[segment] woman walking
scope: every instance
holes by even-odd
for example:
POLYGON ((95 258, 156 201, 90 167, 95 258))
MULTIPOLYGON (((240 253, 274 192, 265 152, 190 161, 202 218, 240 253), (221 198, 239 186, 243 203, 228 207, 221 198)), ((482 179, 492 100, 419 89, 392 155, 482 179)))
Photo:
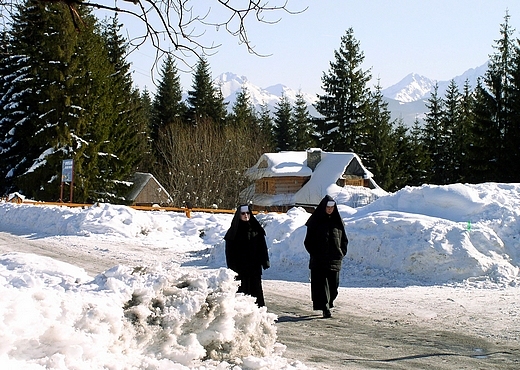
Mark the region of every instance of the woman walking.
POLYGON ((306 224, 307 228, 306 236, 304 242, 305 247, 310 256, 309 267, 311 271, 311 297, 313 304, 313 310, 322 310, 324 319, 331 317, 331 309, 338 294, 339 282, 339 278, 343 259, 347 252, 348 239, 346 235, 345 228, 337 207, 336 203, 331 196, 326 195, 309 218, 306 224))

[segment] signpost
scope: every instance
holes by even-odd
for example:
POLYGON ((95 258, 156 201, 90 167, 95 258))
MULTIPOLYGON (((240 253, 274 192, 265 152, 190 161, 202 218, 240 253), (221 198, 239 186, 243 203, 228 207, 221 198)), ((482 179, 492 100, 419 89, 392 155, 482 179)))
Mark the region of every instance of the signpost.
POLYGON ((62 171, 60 197, 60 202, 64 201, 63 200, 63 193, 64 183, 70 183, 70 197, 69 202, 72 203, 73 197, 73 188, 74 168, 74 164, 73 159, 67 159, 62 161, 62 171))

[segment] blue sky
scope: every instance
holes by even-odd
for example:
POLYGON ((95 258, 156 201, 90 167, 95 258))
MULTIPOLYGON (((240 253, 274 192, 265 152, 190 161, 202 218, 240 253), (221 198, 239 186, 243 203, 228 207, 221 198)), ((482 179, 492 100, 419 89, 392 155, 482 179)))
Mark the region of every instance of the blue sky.
MULTIPOLYGON (((238 45, 238 41, 221 30, 206 34, 205 37, 222 45, 216 54, 208 57, 213 77, 225 72, 231 72, 246 77, 254 84, 264 88, 278 83, 313 94, 321 93, 321 77, 328 69, 343 35, 351 26, 365 56, 364 69, 370 68, 375 81, 378 77, 382 87, 386 88, 398 82, 408 74, 413 72, 437 80, 448 80, 470 69, 484 64, 491 54, 507 9, 510 16, 510 25, 517 30, 514 37, 520 37, 520 1, 514 0, 289 0, 288 8, 298 10, 309 6, 304 13, 296 15, 281 13, 270 15, 270 19, 281 18, 277 24, 269 25, 252 22, 248 23, 251 42, 258 53, 271 56, 260 57, 249 54, 244 46, 238 45)), ((134 80, 140 88, 147 86, 150 91, 155 91, 150 75, 154 59, 153 51, 148 47, 143 47, 132 54, 129 59, 133 64, 134 80)), ((192 85, 192 72, 181 72, 181 81, 185 91, 192 85)), ((132 28, 133 23, 125 23, 132 28)))

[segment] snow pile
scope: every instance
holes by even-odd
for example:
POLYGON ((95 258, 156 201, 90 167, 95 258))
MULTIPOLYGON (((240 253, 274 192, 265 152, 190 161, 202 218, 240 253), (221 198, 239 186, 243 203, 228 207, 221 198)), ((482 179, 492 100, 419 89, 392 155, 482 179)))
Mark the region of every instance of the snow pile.
POLYGON ((225 269, 200 272, 194 269, 180 268, 167 271, 158 266, 153 268, 117 266, 91 279, 82 269, 44 257, 13 253, 0 256, 0 293, 2 297, 0 304, 0 361, 2 368, 61 369, 139 368, 156 369, 217 368, 229 363, 241 365, 247 362, 247 368, 259 368, 268 365, 272 368, 286 368, 287 364, 280 356, 285 347, 276 343, 275 315, 255 306, 253 298, 235 294, 237 285, 231 272, 225 269))
MULTIPOLYGON (((0 203, 0 231, 27 237, 27 243, 37 238, 51 249, 55 242, 70 255, 103 257, 105 253, 136 263, 129 266, 117 265, 92 278, 83 269, 32 254, 7 253, 0 256, 0 368, 24 369, 97 369, 101 368, 194 369, 306 369, 303 364, 283 359, 284 345, 276 343, 275 316, 256 306, 253 298, 235 294, 237 287, 232 271, 226 270, 223 237, 231 223, 232 215, 193 212, 190 219, 183 213, 133 210, 129 207, 99 204, 84 209, 26 204, 0 203)), ((350 242, 341 274, 341 287, 399 287, 415 285, 475 287, 494 289, 520 285, 520 184, 487 184, 408 187, 359 208, 338 204, 350 242)), ((303 246, 309 212, 296 207, 283 214, 275 213, 260 214, 256 216, 265 229, 272 267, 264 272, 264 279, 300 282, 309 282, 308 256, 303 246)))

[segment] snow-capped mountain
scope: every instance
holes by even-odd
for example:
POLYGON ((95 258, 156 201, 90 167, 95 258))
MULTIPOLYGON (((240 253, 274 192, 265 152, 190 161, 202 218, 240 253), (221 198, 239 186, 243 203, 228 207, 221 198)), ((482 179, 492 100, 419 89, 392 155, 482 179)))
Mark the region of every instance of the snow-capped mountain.
MULTIPOLYGON (((411 73, 394 85, 382 90, 382 94, 387 102, 393 119, 401 118, 406 125, 411 126, 416 119, 422 120, 427 110, 426 105, 427 100, 433 91, 435 84, 438 84, 438 96, 444 97, 451 80, 445 81, 437 81, 417 74, 411 73)), ((299 91, 280 84, 278 84, 264 88, 259 87, 250 82, 245 76, 239 76, 229 71, 218 76, 214 81, 220 87, 225 100, 228 104, 228 109, 231 110, 242 87, 246 88, 254 106, 259 112, 261 104, 267 104, 273 112, 284 94, 293 105, 299 91)), ((483 77, 488 67, 488 61, 479 67, 470 69, 453 79, 461 91, 467 80, 472 89, 476 86, 477 77, 483 77)), ((314 116, 319 115, 313 105, 317 100, 316 96, 305 92, 301 92, 307 104, 309 113, 314 116)))
POLYGON ((388 88, 381 91, 383 96, 403 103, 407 103, 423 99, 427 96, 429 96, 435 85, 436 81, 414 73, 411 73, 396 84, 388 88))
MULTIPOLYGON (((220 88, 226 102, 228 102, 228 109, 231 110, 236 100, 237 94, 241 91, 242 87, 246 88, 252 103, 259 112, 261 105, 266 104, 270 107, 271 111, 274 111, 282 96, 285 95, 291 104, 294 104, 298 91, 281 84, 278 84, 264 88, 259 87, 250 82, 245 76, 239 76, 231 72, 227 72, 219 75, 214 81, 220 88)), ((312 95, 301 91, 301 93, 308 106, 309 113, 313 115, 318 114, 313 106, 317 99, 312 95)))
MULTIPOLYGON (((436 83, 438 86, 438 97, 444 97, 451 80, 445 81, 438 81, 413 73, 408 75, 396 84, 387 88, 382 90, 382 93, 388 103, 388 108, 391 113, 392 119, 396 119, 401 118, 406 126, 412 126, 416 119, 420 121, 423 119, 427 110, 426 103, 434 89, 436 83)), ((472 89, 476 86, 477 79, 484 76, 488 68, 488 61, 486 63, 478 67, 470 69, 458 76, 452 78, 461 92, 467 81, 472 89)))
MULTIPOLYGON (((443 98, 451 80, 445 81, 438 81, 413 73, 411 73, 394 85, 382 90, 382 93, 385 97, 396 100, 402 103, 408 103, 424 99, 428 99, 433 91, 435 84, 438 84, 438 95, 443 98)), ((487 70, 488 66, 488 61, 486 63, 478 67, 470 69, 460 75, 453 78, 454 81, 461 91, 467 80, 472 88, 476 87, 477 78, 483 76, 487 70)))

